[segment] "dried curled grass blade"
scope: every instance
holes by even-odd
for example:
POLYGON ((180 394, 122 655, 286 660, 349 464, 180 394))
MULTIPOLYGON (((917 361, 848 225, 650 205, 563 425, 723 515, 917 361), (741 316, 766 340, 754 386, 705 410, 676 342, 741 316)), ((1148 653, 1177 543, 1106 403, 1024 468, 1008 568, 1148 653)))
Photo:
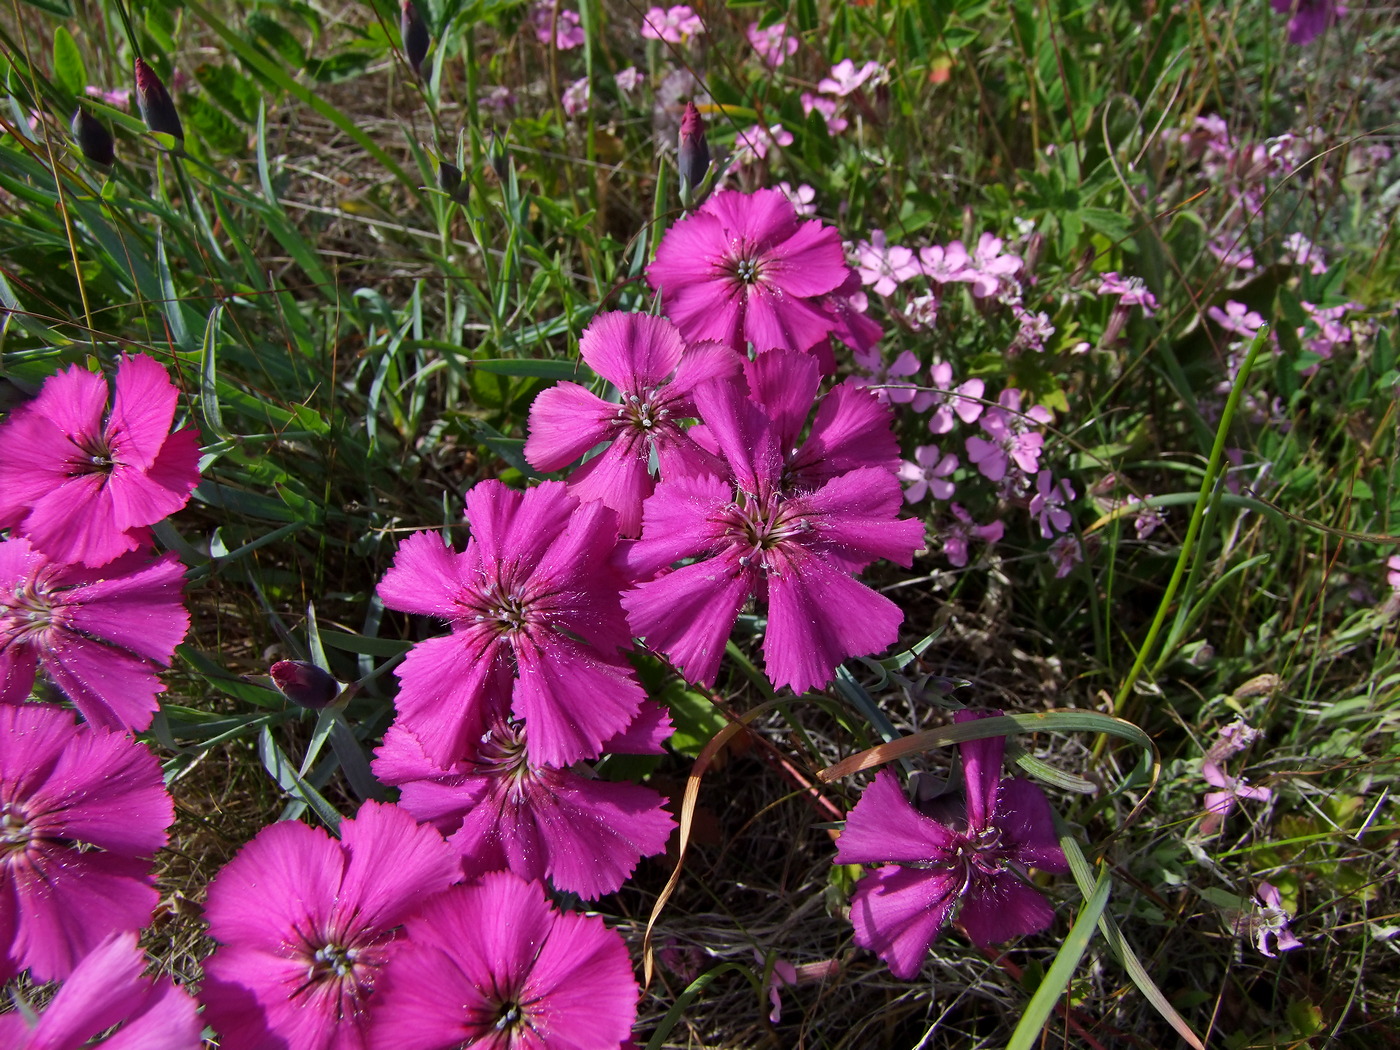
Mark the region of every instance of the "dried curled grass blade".
POLYGON ((652 942, 654 926, 680 881, 697 802, 701 779, 716 756, 726 743, 758 717, 783 702, 779 700, 771 700, 760 704, 717 732, 705 746, 696 759, 686 785, 678 817, 679 833, 676 864, 670 877, 658 896, 647 923, 642 946, 643 970, 643 991, 649 986, 654 974, 654 956, 652 942))

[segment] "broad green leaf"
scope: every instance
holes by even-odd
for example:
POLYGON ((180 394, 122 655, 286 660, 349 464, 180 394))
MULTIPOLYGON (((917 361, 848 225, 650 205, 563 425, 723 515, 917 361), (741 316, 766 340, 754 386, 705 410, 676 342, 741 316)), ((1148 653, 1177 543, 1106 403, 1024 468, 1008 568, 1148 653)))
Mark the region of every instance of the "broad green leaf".
POLYGON ((61 25, 56 28, 53 43, 54 84, 69 95, 75 97, 84 95, 88 80, 83 58, 73 37, 66 27, 61 25))

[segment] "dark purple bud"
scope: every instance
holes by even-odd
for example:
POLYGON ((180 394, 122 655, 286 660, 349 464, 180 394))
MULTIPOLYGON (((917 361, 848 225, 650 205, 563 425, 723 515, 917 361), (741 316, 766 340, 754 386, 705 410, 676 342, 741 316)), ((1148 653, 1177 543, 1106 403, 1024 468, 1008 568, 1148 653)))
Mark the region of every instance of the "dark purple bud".
POLYGON ((184 138, 182 124, 168 90, 152 68, 140 57, 135 62, 136 96, 140 115, 150 131, 167 134, 175 138, 181 144, 184 138))
POLYGON ((428 29, 412 0, 401 0, 401 36, 403 49, 406 60, 416 75, 421 75, 423 63, 429 50, 431 39, 428 29))
POLYGON ((71 123, 71 129, 74 139, 85 158, 94 164, 104 168, 110 167, 115 162, 115 146, 113 136, 104 124, 86 110, 79 108, 75 113, 71 123))
POLYGON ((437 179, 439 188, 455 200, 461 203, 466 203, 470 190, 470 184, 464 182, 462 170, 456 165, 446 160, 439 160, 437 179))
POLYGON ((679 157, 679 169, 683 193, 693 193, 702 183, 710 165, 710 154, 705 132, 705 122, 693 101, 688 101, 681 121, 678 153, 679 157))
POLYGON ((497 134, 493 128, 490 133, 487 151, 489 162, 500 183, 504 185, 508 179, 510 167, 510 153, 504 142, 497 134))
POLYGON ((300 706, 313 709, 325 708, 333 702, 341 690, 338 682, 328 672, 310 662, 283 660, 273 664, 269 672, 278 689, 289 699, 300 706))

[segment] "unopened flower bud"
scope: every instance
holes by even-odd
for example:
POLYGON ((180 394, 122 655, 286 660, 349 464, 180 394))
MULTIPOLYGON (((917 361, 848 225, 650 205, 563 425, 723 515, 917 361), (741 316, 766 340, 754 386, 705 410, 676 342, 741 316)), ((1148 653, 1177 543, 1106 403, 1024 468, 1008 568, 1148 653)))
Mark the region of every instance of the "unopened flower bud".
POLYGON ((103 168, 111 167, 115 160, 115 146, 113 136, 104 124, 86 110, 79 108, 74 114, 71 124, 71 130, 75 141, 83 155, 89 161, 103 168))
POLYGON ((328 672, 312 663, 301 661, 283 660, 273 664, 269 672, 278 689, 289 699, 300 706, 313 709, 320 709, 329 706, 341 692, 340 684, 328 672))
POLYGON ((463 172, 457 165, 446 160, 439 160, 437 179, 439 188, 457 202, 465 204, 469 197, 471 184, 464 181, 463 172))
POLYGON ((401 0, 401 21, 400 25, 403 50, 406 60, 416 75, 421 75, 423 63, 427 55, 431 41, 428 29, 412 0, 401 0))
POLYGON ((503 185, 507 182, 510 169, 510 155, 509 150, 505 143, 492 128, 487 148, 488 160, 499 182, 503 185))
POLYGON ((1031 234, 1023 253, 1024 271, 1028 274, 1034 273, 1043 255, 1046 241, 1045 235, 1038 230, 1031 234))
POLYGON ((183 142, 184 137, 182 124, 168 90, 153 69, 142 58, 136 58, 135 65, 136 93, 138 108, 142 118, 150 131, 171 135, 179 143, 183 142))
POLYGON ((693 101, 688 101, 681 121, 678 154, 678 162, 683 197, 693 194, 703 181, 710 165, 710 153, 705 133, 705 122, 693 101))

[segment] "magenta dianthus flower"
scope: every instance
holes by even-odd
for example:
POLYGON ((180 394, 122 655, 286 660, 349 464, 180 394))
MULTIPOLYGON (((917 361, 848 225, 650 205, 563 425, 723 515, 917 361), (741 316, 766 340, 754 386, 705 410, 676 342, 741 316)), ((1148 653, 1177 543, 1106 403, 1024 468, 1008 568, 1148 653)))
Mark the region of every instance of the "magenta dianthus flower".
MULTIPOLYGON (((1042 894, 1025 880, 1024 868, 1033 867, 1052 872, 1067 872, 1068 866, 1055 835, 1049 804, 1038 787, 1023 778, 1000 778, 1005 738, 995 737, 960 743, 965 783, 965 812, 945 821, 925 814, 911 805, 892 773, 882 769, 851 811, 838 841, 836 863, 882 865, 861 879, 851 899, 851 914, 857 943, 878 953, 901 980, 917 975, 929 947, 959 904, 958 922, 974 945, 986 946, 1045 929, 1053 920, 1054 910, 1042 894)), ((1000 714, 962 711, 955 716, 958 723, 1000 714)))
POLYGON ((55 707, 29 704, 16 707, 0 706, 0 929, 0 978, 27 968, 38 982, 68 976, 80 959, 113 933, 139 929, 148 923, 158 897, 150 874, 152 854, 165 844, 174 809, 154 755, 130 737, 77 725, 71 713, 55 707))
POLYGON ((401 725, 420 740, 433 760, 447 765, 469 756, 494 720, 509 715, 528 723, 536 760, 560 767, 597 755, 610 737, 629 726, 645 695, 620 651, 632 642, 617 596, 625 582, 611 562, 617 539, 617 517, 599 502, 581 504, 561 482, 546 482, 522 493, 491 479, 477 484, 465 498, 472 535, 464 552, 457 552, 432 533, 417 533, 404 540, 377 591, 388 608, 447 619, 452 633, 415 644, 397 671, 401 686, 395 701, 401 725))
POLYGON ((373 767, 380 782, 402 788, 400 804, 418 819, 432 822, 463 857, 468 874, 507 869, 528 880, 552 882, 553 886, 591 901, 618 889, 631 874, 640 858, 662 852, 675 825, 657 791, 635 784, 591 779, 575 771, 536 764, 529 756, 526 730, 519 723, 495 723, 473 758, 444 769, 429 760, 418 741, 399 727, 390 727, 373 767))
POLYGON ((597 917, 554 911, 539 884, 524 881, 511 872, 493 872, 474 885, 455 888, 431 901, 406 924, 404 949, 393 959, 379 993, 369 1046, 376 1050, 617 1050, 628 1038, 635 1020, 638 989, 623 940, 597 917))
POLYGON ((843 286, 850 274, 837 230, 814 220, 801 221, 792 203, 779 190, 763 189, 749 195, 727 190, 714 195, 699 211, 674 224, 662 239, 647 275, 650 285, 661 292, 663 308, 687 341, 717 340, 744 351, 750 342, 759 352, 781 347, 807 351, 836 327, 836 322, 822 307, 821 298, 843 286))
POLYGON ((18 408, 0 428, 0 527, 10 527, 55 560, 97 567, 143 545, 146 527, 183 508, 199 479, 198 433, 189 428, 170 434, 179 394, 159 363, 142 355, 122 356, 116 371, 114 400, 104 422, 109 390, 105 378, 76 366, 49 378, 34 401, 18 408))
POLYGON ((1338 18, 1348 13, 1348 9, 1334 0, 1271 0, 1271 5, 1276 12, 1289 14, 1288 29, 1290 43, 1301 46, 1309 43, 1333 25, 1338 18))
POLYGON ((427 901, 461 878, 460 860, 434 828, 417 825, 411 815, 395 806, 366 801, 355 818, 342 821, 340 840, 298 821, 283 821, 267 826, 222 869, 209 886, 206 910, 210 935, 222 945, 204 962, 205 981, 200 995, 206 1019, 219 1034, 222 1050, 359 1050, 367 1045, 370 998, 396 945, 396 930, 427 901))
POLYGON ((95 1045, 115 1050, 199 1050, 204 1044, 195 1001, 167 976, 153 982, 142 974, 146 960, 133 931, 114 935, 84 956, 44 1010, 35 1019, 17 1011, 0 1016, 0 1044, 10 1050, 78 1050, 95 1045), (89 1042, 106 1033, 108 1037, 95 1044, 89 1042))
POLYGON ((531 408, 524 456, 540 471, 558 471, 601 442, 611 442, 605 450, 579 467, 568 479, 569 491, 583 501, 598 500, 618 513, 620 532, 627 537, 640 532, 642 503, 655 487, 648 465, 655 458, 662 476, 713 469, 712 457, 687 436, 680 422, 696 414, 689 394, 700 381, 738 374, 743 359, 729 347, 713 341, 686 346, 675 327, 667 319, 636 313, 610 312, 597 315, 579 340, 584 363, 619 389, 618 402, 604 401, 577 383, 562 382, 538 394, 531 408))
MULTIPOLYGON (((838 663, 850 656, 879 652, 896 640, 903 613, 895 603, 857 582, 852 575, 880 557, 908 566, 924 539, 922 522, 897 519, 902 491, 893 467, 863 466, 827 478, 809 490, 785 489, 784 424, 770 419, 759 401, 747 397, 743 383, 712 381, 697 388, 696 401, 710 434, 731 472, 728 478, 706 475, 663 480, 645 507, 643 534, 629 553, 629 566, 643 583, 622 597, 633 631, 656 650, 666 653, 690 680, 713 683, 728 635, 744 603, 752 596, 767 603, 767 627, 763 648, 767 673, 775 687, 786 685, 799 692, 828 683, 838 663), (650 579, 680 560, 688 564, 650 579)), ((876 404, 868 393, 842 386, 847 390, 876 404)))
POLYGON ((775 351, 743 364, 751 399, 760 406, 772 426, 774 439, 784 458, 780 490, 789 495, 812 490, 831 479, 858 468, 873 467, 897 473, 900 462, 898 445, 892 431, 892 417, 888 408, 875 393, 849 382, 839 384, 818 400, 821 378, 816 357, 794 351, 775 351), (814 404, 817 410, 805 437, 803 431, 814 404))
POLYGON ((137 553, 96 570, 55 563, 36 550, 26 538, 0 540, 0 703, 19 704, 28 696, 40 667, 90 723, 109 729, 142 731, 149 726, 158 707, 155 696, 164 689, 156 668, 169 665, 175 649, 188 630, 189 617, 180 597, 185 571, 173 553, 149 564, 137 553))

